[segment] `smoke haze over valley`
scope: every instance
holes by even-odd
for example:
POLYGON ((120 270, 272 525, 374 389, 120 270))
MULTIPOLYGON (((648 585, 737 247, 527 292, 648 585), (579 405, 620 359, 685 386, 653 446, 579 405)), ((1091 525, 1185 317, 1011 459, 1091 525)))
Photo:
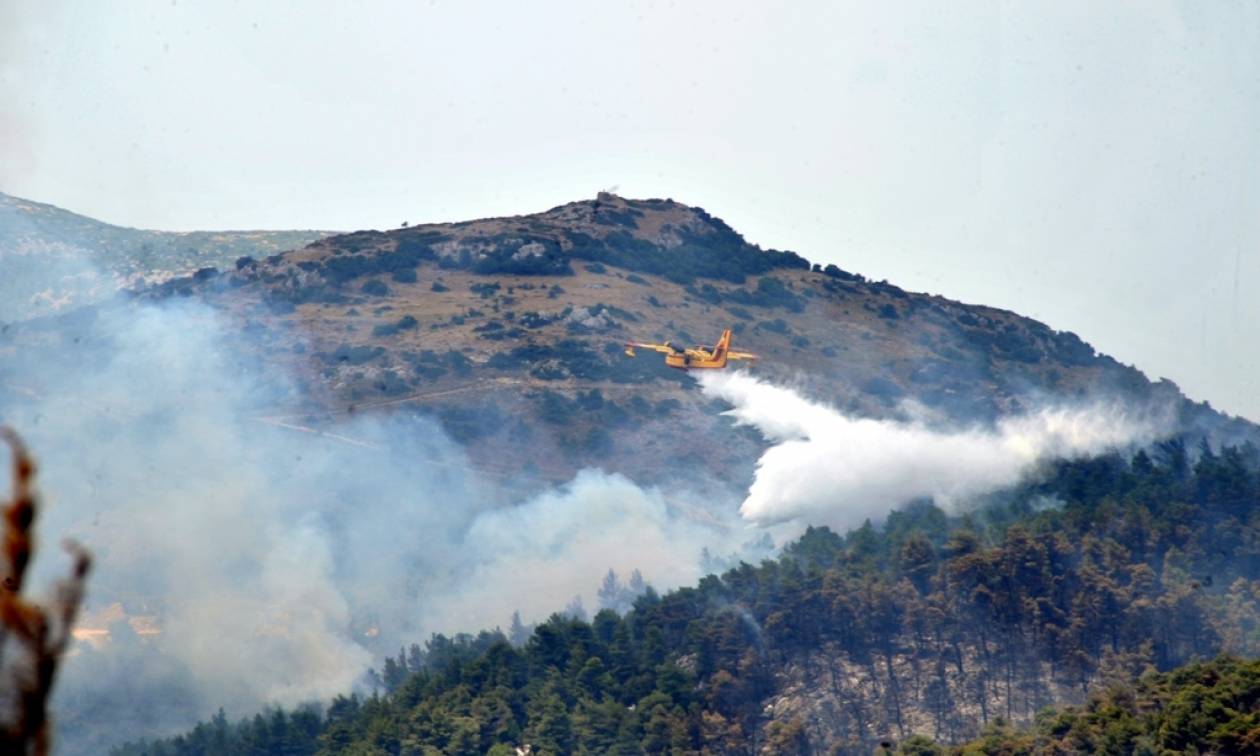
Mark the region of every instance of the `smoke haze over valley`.
POLYGON ((655 586, 674 587, 697 579, 701 549, 727 554, 748 537, 733 528, 731 509, 676 487, 670 496, 593 469, 561 487, 521 499, 471 469, 461 449, 432 422, 368 416, 340 424, 322 437, 266 424, 266 411, 294 390, 286 378, 257 363, 213 311, 196 303, 176 302, 106 310, 92 320, 91 335, 36 357, 5 360, 4 384, 29 390, 7 395, 2 414, 42 452, 49 506, 40 530, 90 543, 98 558, 85 623, 110 632, 109 643, 83 644, 69 661, 58 699, 68 753, 91 753, 103 739, 181 728, 221 706, 240 716, 268 704, 295 705, 359 688, 379 655, 438 631, 457 632, 503 625, 515 609, 528 621, 542 620, 578 595, 595 608, 595 590, 608 568, 627 576, 638 567, 655 586), (121 603, 107 627, 92 621, 121 603), (159 633, 136 639, 137 620, 159 633))

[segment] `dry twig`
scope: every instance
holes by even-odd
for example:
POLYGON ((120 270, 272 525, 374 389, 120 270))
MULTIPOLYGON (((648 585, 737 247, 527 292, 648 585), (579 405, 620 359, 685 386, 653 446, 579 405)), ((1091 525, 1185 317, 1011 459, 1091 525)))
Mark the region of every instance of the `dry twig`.
POLYGON ((30 665, 10 663, 5 669, 10 679, 4 680, 15 708, 11 720, 0 732, 0 753, 31 753, 42 756, 50 751, 47 706, 58 662, 71 642, 73 624, 82 601, 86 577, 90 568, 90 557, 86 550, 71 541, 64 545, 74 559, 71 576, 57 585, 51 604, 43 607, 22 597, 23 582, 34 551, 32 531, 38 505, 33 485, 36 466, 18 435, 8 427, 0 427, 0 437, 12 448, 12 497, 3 510, 3 578, 0 582, 0 655, 7 649, 10 636, 16 639, 27 652, 30 665))

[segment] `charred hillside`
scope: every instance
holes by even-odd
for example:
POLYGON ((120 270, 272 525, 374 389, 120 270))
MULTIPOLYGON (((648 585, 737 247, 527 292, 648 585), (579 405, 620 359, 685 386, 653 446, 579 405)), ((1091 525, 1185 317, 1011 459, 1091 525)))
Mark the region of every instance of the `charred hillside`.
POLYGON ((1185 432, 1231 440, 1253 433, 1252 426, 1187 401, 1170 381, 1151 382, 1141 372, 1097 352, 1077 336, 1010 312, 909 291, 828 265, 825 269, 792 252, 761 249, 703 210, 668 200, 630 200, 603 193, 597 199, 566 204, 539 214, 338 235, 266 258, 241 257, 226 271, 210 269, 142 291, 143 299, 196 296, 231 314, 271 360, 301 376, 303 401, 275 410, 286 421, 317 427, 347 413, 385 410, 435 416, 486 468, 507 473, 523 468, 557 480, 593 463, 641 476, 674 466, 748 464, 757 446, 751 435, 724 434, 723 443, 696 442, 723 423, 691 387, 691 379, 644 355, 629 360, 620 345, 630 339, 710 344, 727 326, 734 330, 736 346, 764 357, 754 370, 774 380, 791 382, 847 411, 875 417, 895 415, 908 399, 951 421, 982 422, 1043 403, 1103 398, 1175 404, 1185 432))

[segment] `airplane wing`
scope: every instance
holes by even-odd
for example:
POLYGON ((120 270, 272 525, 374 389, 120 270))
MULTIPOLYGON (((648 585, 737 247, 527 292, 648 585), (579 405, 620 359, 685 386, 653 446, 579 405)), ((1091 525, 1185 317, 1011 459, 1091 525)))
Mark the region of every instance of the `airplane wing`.
POLYGON ((633 350, 637 348, 647 349, 662 353, 669 354, 675 353, 677 350, 672 346, 664 344, 640 343, 636 342, 626 342, 625 346, 627 353, 633 355, 633 350))

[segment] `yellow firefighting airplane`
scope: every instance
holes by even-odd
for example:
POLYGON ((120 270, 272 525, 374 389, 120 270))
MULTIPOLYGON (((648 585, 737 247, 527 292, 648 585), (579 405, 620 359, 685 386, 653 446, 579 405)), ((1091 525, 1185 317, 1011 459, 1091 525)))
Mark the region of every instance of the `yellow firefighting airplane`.
POLYGON ((650 349, 665 354, 665 364, 670 367, 681 369, 718 369, 725 368, 730 360, 757 360, 756 354, 729 350, 732 331, 726 328, 714 348, 698 346, 690 348, 680 348, 668 342, 661 344, 627 342, 625 352, 627 356, 634 357, 636 348, 650 349))

